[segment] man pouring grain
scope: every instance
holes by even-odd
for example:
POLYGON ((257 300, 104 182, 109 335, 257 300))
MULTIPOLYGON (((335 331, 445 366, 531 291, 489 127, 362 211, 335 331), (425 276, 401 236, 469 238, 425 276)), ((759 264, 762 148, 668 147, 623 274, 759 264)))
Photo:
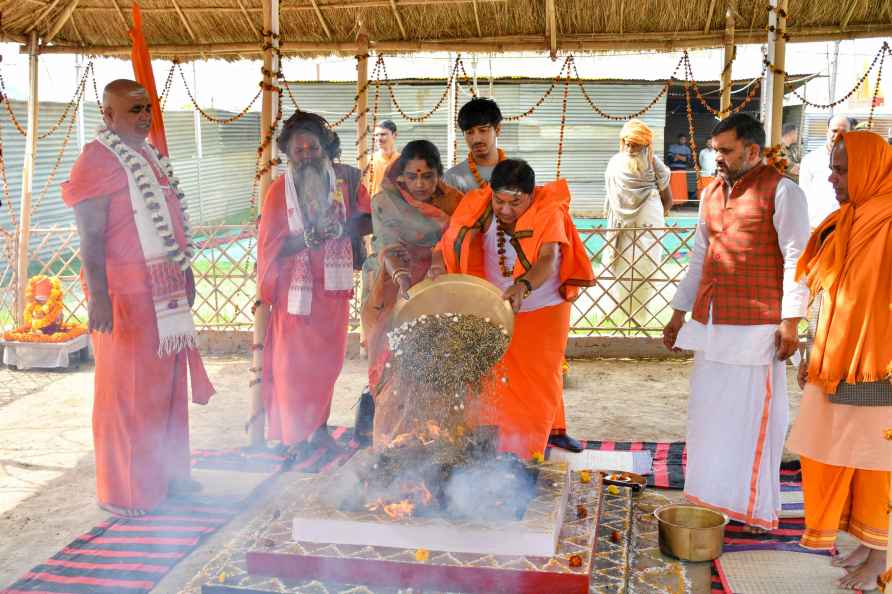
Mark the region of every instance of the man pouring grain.
POLYGON ((480 424, 498 426, 500 434, 500 449, 527 458, 544 451, 562 396, 562 365, 569 327, 570 303, 578 294, 579 287, 593 285, 593 274, 588 256, 569 214, 570 194, 565 179, 536 187, 534 170, 524 160, 506 159, 494 167, 489 185, 467 193, 455 212, 435 252, 429 274, 434 277, 445 272, 470 274, 486 279, 501 289, 516 315, 512 340, 498 367, 497 378, 483 396, 484 403, 480 424))

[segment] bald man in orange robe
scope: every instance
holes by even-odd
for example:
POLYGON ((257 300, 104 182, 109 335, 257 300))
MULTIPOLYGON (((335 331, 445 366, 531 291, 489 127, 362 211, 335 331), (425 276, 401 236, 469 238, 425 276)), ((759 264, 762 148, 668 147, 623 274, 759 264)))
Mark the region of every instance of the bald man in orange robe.
POLYGON ((187 374, 192 376, 193 401, 206 403, 213 391, 194 346, 196 334, 190 313, 195 294, 194 280, 187 255, 191 252, 180 200, 155 150, 145 142, 151 123, 151 105, 148 93, 135 81, 117 80, 105 87, 103 113, 106 129, 84 148, 62 188, 63 201, 74 210, 81 243, 81 254, 95 358, 93 427, 99 506, 117 515, 140 516, 171 495, 197 490, 201 486, 190 479, 187 386, 187 374))

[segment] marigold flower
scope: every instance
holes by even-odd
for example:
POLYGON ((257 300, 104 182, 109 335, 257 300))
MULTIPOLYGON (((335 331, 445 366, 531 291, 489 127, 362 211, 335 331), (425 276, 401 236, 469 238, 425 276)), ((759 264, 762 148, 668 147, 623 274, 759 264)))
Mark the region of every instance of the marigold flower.
POLYGON ((415 551, 415 560, 419 562, 425 562, 429 560, 430 552, 426 549, 420 548, 415 551))
POLYGON ((591 473, 590 471, 586 470, 582 470, 579 474, 579 478, 581 483, 590 483, 592 478, 591 473))
POLYGON ((607 489, 608 493, 612 495, 619 495, 620 493, 620 489, 618 486, 614 485, 609 485, 607 489))
POLYGON ((540 464, 544 462, 544 454, 541 452, 536 452, 532 454, 532 462, 537 463, 535 464, 540 464))
POLYGON ((884 434, 884 438, 887 440, 892 441, 892 428, 888 429, 887 429, 884 434))
POLYGON ((573 568, 577 568, 582 566, 582 560, 581 556, 577 555, 572 555, 569 559, 569 566, 573 568))

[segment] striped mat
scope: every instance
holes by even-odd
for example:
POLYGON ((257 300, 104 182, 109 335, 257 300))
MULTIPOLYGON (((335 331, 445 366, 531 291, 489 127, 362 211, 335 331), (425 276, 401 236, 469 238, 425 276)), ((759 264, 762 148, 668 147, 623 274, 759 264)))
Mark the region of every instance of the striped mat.
POLYGON ((583 441, 586 449, 609 451, 638 451, 647 450, 651 454, 653 461, 653 474, 646 477, 649 486, 671 489, 683 489, 687 458, 685 442, 627 442, 605 441, 583 441))
MULTIPOLYGON (((145 516, 137 518, 111 518, 78 537, 51 558, 33 568, 5 590, 4 594, 45 593, 68 594, 142 594, 150 591, 178 562, 186 557, 208 537, 245 508, 245 501, 224 500, 200 495, 189 501, 169 500, 145 516)), ((269 473, 266 481, 277 473, 288 469, 308 473, 327 472, 345 462, 357 451, 349 428, 332 428, 331 434, 340 446, 338 451, 318 449, 300 461, 289 459, 284 448, 259 451, 233 449, 219 451, 195 450, 192 462, 194 468, 269 473)))

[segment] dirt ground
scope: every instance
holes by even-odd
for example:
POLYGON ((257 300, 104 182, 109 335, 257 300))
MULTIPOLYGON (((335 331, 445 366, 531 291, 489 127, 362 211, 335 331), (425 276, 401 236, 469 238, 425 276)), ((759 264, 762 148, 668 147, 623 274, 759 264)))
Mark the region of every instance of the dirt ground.
MULTIPOLYGON (((108 516, 96 506, 91 428, 92 368, 84 364, 79 370, 64 372, 22 372, 0 368, 0 575, 0 588, 5 586, 108 516)), ((631 440, 679 440, 685 437, 688 376, 692 362, 684 360, 613 360, 572 361, 565 394, 569 430, 574 436, 590 439, 631 440)), ((207 369, 218 391, 208 406, 190 405, 192 448, 222 448, 246 445, 243 427, 249 408, 247 382, 250 360, 246 357, 206 357, 207 369)), ((262 496, 167 575, 155 592, 179 592, 250 516, 250 508, 262 505, 262 496)), ((349 359, 336 386, 330 425, 353 425, 354 405, 366 381, 366 360, 349 359)), ((196 471, 196 478, 204 483, 208 494, 248 495, 263 477, 238 473, 196 471)), ((707 592, 708 574, 702 568, 692 572, 697 591, 707 592)), ((800 395, 790 368, 791 413, 795 415, 800 395)), ((265 493, 276 491, 274 483, 265 493)), ((286 474, 274 480, 287 480, 286 474)))

